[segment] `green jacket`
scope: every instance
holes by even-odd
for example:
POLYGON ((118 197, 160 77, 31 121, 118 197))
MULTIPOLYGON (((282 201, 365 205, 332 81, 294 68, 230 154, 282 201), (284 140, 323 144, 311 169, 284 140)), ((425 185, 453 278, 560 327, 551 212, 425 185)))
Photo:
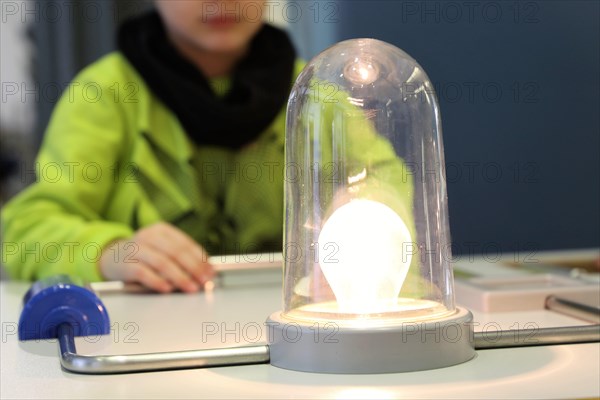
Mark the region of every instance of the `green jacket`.
MULTIPOLYGON (((188 138, 174 114, 153 95, 137 72, 120 53, 114 52, 84 70, 73 81, 56 106, 35 165, 37 181, 6 205, 2 214, 3 244, 3 262, 12 278, 32 280, 60 273, 81 277, 86 281, 97 281, 102 279, 97 267, 101 249, 114 240, 129 237, 138 229, 162 221, 172 223, 188 233, 211 253, 234 253, 263 251, 281 247, 283 208, 283 151, 285 131, 285 112, 284 108, 257 141, 239 151, 213 147, 196 147, 188 138)), ((304 65, 297 62, 294 78, 304 65)))

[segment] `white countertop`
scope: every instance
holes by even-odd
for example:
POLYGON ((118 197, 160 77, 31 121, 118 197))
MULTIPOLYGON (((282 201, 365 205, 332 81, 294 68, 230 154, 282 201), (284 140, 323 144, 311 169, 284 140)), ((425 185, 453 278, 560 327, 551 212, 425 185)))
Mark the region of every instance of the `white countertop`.
MULTIPOLYGON (((288 371, 265 364, 257 365, 114 375, 80 375, 67 372, 60 368, 57 340, 19 342, 16 331, 24 294, 30 285, 17 282, 2 282, 0 286, 2 331, 0 392, 3 399, 25 398, 281 398, 588 398, 600 396, 600 343, 530 347, 478 351, 474 359, 463 364, 435 370, 394 374, 352 375, 319 374, 288 371)), ((213 293, 164 295, 109 293, 101 295, 111 317, 112 330, 109 336, 76 339, 79 354, 119 354, 227 347, 265 342, 264 320, 273 312, 281 308, 281 288, 277 283, 249 284, 218 288, 213 293), (216 328, 220 333, 210 335, 216 328)), ((488 314, 474 311, 476 331, 532 326, 541 327, 585 325, 583 321, 544 310, 488 314)))

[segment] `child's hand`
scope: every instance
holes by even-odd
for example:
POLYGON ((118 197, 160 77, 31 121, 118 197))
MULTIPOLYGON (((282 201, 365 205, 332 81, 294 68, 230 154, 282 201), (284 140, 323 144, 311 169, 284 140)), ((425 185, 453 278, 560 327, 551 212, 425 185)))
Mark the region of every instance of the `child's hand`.
POLYGON ((99 263, 100 272, 107 280, 119 280, 129 282, 137 282, 153 290, 160 292, 170 292, 177 289, 187 292, 194 292, 203 287, 205 283, 212 280, 215 274, 213 268, 208 262, 208 256, 203 248, 181 230, 167 223, 159 223, 154 225, 138 230, 132 238, 116 241, 103 250, 99 263))

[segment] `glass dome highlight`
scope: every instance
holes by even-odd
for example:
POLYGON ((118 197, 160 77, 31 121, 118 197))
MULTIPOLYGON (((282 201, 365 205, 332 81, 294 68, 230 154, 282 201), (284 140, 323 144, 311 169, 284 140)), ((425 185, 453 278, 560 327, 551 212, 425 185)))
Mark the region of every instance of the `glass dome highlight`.
POLYGON ((471 312, 454 305, 452 270, 449 263, 450 247, 441 127, 438 105, 431 82, 417 62, 401 50, 389 44, 373 39, 356 39, 339 43, 318 55, 306 66, 293 87, 288 104, 286 139, 284 262, 284 308, 267 319, 271 365, 301 371, 336 373, 377 373, 414 371, 448 366, 466 361, 474 356, 471 312))

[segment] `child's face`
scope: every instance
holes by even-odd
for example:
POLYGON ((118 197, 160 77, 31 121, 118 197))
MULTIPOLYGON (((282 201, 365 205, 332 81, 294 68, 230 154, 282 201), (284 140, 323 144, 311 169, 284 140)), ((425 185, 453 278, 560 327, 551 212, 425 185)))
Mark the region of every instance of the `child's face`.
POLYGON ((235 52, 245 48, 252 38, 262 25, 262 14, 264 10, 264 0, 241 1, 223 0, 216 1, 196 0, 157 0, 156 5, 170 35, 175 35, 179 40, 183 40, 192 45, 211 52, 226 53, 235 52))

